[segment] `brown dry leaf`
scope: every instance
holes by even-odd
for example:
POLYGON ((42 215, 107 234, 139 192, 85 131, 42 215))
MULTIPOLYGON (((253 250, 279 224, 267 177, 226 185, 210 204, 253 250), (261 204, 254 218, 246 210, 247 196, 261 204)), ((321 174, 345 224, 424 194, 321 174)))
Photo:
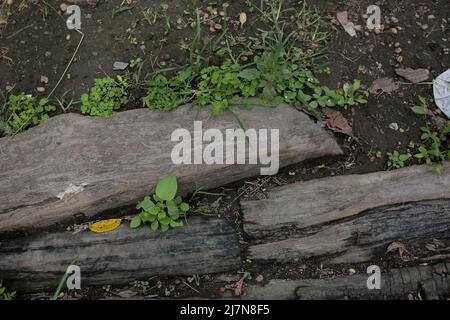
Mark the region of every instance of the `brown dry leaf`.
POLYGON ((354 137, 352 128, 349 124, 347 120, 342 114, 342 113, 336 110, 325 108, 323 111, 326 117, 325 122, 325 127, 335 132, 342 133, 351 137, 354 137))
POLYGON ((411 68, 398 68, 396 69, 395 70, 396 74, 404 78, 413 83, 419 83, 428 80, 430 76, 430 71, 427 69, 417 69, 415 70, 411 68))
POLYGON ((392 78, 379 78, 373 82, 370 91, 373 95, 374 94, 378 93, 380 91, 386 93, 391 93, 399 89, 399 84, 395 82, 392 78))
POLYGON ((347 11, 343 11, 341 12, 337 12, 336 16, 338 21, 339 21, 342 26, 344 26, 348 24, 349 22, 348 17, 348 13, 347 11))
POLYGON ((247 16, 246 13, 242 12, 241 14, 240 12, 239 19, 241 28, 243 28, 243 27, 247 20, 247 16))
POLYGON ((403 258, 403 254, 408 251, 406 249, 406 248, 404 244, 400 242, 392 242, 388 247, 386 251, 386 253, 389 253, 398 250, 401 258, 403 258))
POLYGON ((238 281, 236 282, 234 292, 235 296, 240 296, 242 295, 242 291, 245 278, 243 277, 238 281))

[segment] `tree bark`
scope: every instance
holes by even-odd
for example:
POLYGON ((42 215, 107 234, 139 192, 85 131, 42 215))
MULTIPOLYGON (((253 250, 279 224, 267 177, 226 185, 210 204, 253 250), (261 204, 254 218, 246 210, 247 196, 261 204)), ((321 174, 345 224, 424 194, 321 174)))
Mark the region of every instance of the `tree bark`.
POLYGON ((81 267, 81 288, 93 285, 117 285, 126 284, 135 280, 148 278, 152 276, 188 276, 234 270, 240 268, 240 249, 238 239, 232 227, 224 219, 194 217, 183 227, 164 232, 153 232, 148 225, 133 230, 127 225, 122 225, 117 229, 107 233, 95 233, 87 231, 76 234, 65 232, 46 234, 2 242, 0 248, 0 279, 4 280, 15 290, 22 292, 29 292, 48 289, 55 290, 67 267, 72 264, 81 267))
MULTIPOLYGON (((171 135, 175 129, 184 128, 191 132, 192 143, 194 120, 203 120, 203 129, 215 128, 224 133, 226 129, 239 129, 239 124, 231 113, 225 113, 213 118, 206 109, 199 113, 186 106, 171 112, 154 112, 144 109, 122 112, 109 117, 89 117, 73 114, 66 114, 54 117, 43 124, 18 135, 0 139, 0 233, 44 228, 57 224, 88 220, 104 211, 133 204, 152 192, 157 181, 164 176, 174 173, 179 179, 180 193, 185 194, 193 191, 198 186, 210 189, 260 174, 260 165, 205 165, 175 165, 171 158, 172 149, 178 142, 171 142, 171 135)), ((280 129, 280 167, 287 166, 307 159, 342 154, 341 150, 332 137, 302 113, 284 105, 277 108, 236 108, 235 112, 247 129, 280 129)))

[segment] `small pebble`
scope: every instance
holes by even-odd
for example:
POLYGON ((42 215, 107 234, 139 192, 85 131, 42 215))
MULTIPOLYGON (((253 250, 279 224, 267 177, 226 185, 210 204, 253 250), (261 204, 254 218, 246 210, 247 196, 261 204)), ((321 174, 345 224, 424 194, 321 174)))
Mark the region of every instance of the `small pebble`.
POLYGON ((396 58, 397 62, 402 63, 404 58, 402 57, 404 56, 399 56, 396 58))
POLYGON ((436 17, 433 15, 428 15, 427 19, 428 17, 428 20, 434 20, 436 17))
POLYGON ((391 27, 390 32, 394 34, 398 34, 398 32, 397 28, 392 28, 391 27))
POLYGON ((45 57, 47 57, 47 58, 51 56, 53 54, 49 51, 46 51, 45 53, 45 57))
POLYGON ((38 87, 36 88, 37 92, 42 93, 46 92, 45 91, 45 88, 43 87, 38 87))
POLYGON ((71 37, 69 33, 67 36, 66 34, 66 40, 69 41, 71 37))
POLYGON ((399 54, 402 53, 403 49, 402 51, 402 48, 399 47, 395 49, 395 53, 399 54))
POLYGON ((394 45, 395 49, 396 48, 400 47, 400 43, 398 42, 397 41, 394 45))
POLYGON ((257 283, 260 283, 264 281, 264 279, 263 275, 258 275, 255 280, 256 280, 257 283))
POLYGON ((421 25, 421 29, 424 30, 426 30, 430 27, 426 24, 422 24, 424 25, 421 25))
POLYGON ((61 11, 66 12, 68 7, 65 3, 62 3, 60 6, 61 11))

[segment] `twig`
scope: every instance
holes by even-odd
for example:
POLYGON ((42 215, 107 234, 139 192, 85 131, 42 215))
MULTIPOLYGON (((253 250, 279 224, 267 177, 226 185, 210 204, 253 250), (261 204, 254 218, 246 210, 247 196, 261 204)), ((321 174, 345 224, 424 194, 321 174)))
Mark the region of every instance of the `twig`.
POLYGON ((185 281, 183 281, 183 283, 197 293, 200 294, 200 292, 194 288, 185 281))
POLYGON ((74 29, 78 32, 82 35, 82 36, 76 49, 72 57, 63 73, 60 78, 56 85, 50 93, 47 98, 50 98, 61 82, 63 78, 64 78, 74 59, 83 41, 84 37, 84 33, 76 29, 74 29))
POLYGON ((22 28, 10 35, 6 37, 6 39, 10 39, 12 38, 23 31, 33 26, 34 24, 35 23, 28 25, 22 28))

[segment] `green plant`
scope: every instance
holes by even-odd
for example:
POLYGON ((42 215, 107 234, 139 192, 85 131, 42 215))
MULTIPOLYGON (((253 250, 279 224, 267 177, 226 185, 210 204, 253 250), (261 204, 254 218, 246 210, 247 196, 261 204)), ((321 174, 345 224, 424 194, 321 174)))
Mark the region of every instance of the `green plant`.
POLYGON ((113 8, 112 13, 112 18, 114 18, 118 15, 120 14, 134 9, 134 7, 130 6, 121 6, 113 8))
POLYGON ((195 284, 198 288, 199 287, 201 283, 201 277, 197 274, 195 274, 191 277, 189 277, 187 278, 188 282, 195 284))
POLYGON ((428 106, 425 98, 421 96, 419 96, 420 105, 412 107, 411 109, 415 114, 422 115, 426 115, 428 111, 428 106))
POLYGON ((144 294, 146 294, 148 292, 149 288, 149 282, 147 281, 139 281, 135 280, 133 284, 134 284, 134 287, 144 294))
POLYGON ((131 44, 136 46, 138 43, 138 39, 136 37, 132 37, 131 36, 130 41, 131 44))
POLYGON ((43 98, 39 100, 33 96, 22 93, 18 95, 10 95, 4 107, 5 111, 2 128, 0 128, 6 135, 13 135, 22 131, 31 126, 37 125, 49 119, 49 113, 55 111, 56 107, 50 104, 47 98, 43 98))
POLYGON ((105 78, 95 79, 95 85, 90 90, 89 94, 82 94, 81 99, 82 104, 81 111, 84 114, 88 114, 92 116, 108 116, 113 114, 114 110, 118 109, 123 105, 128 102, 127 94, 127 90, 129 86, 127 80, 119 76, 117 77, 118 83, 113 78, 107 77, 105 78))
POLYGON ((189 204, 183 202, 181 197, 176 195, 178 187, 176 176, 167 176, 159 181, 155 189, 155 193, 152 197, 146 196, 143 201, 139 202, 136 207, 139 210, 143 211, 133 218, 130 224, 131 228, 137 228, 143 223, 149 222, 152 230, 155 231, 160 229, 164 232, 168 230, 170 227, 175 228, 183 226, 183 222, 179 219, 190 209, 189 204))
POLYGON ((142 13, 145 19, 149 24, 150 25, 154 25, 159 19, 163 19, 165 23, 166 29, 166 33, 170 28, 170 15, 168 14, 168 10, 169 6, 168 5, 163 3, 160 6, 156 6, 145 9, 142 13))
POLYGON ((233 111, 230 107, 236 104, 239 98, 259 97, 265 106, 269 102, 275 105, 284 102, 291 104, 298 101, 312 110, 322 107, 340 106, 345 108, 359 104, 367 103, 368 90, 362 89, 359 79, 334 90, 322 85, 309 68, 314 59, 319 56, 318 49, 326 40, 325 33, 321 31, 320 15, 304 6, 298 14, 295 22, 305 28, 303 36, 296 35, 297 31, 286 34, 287 24, 280 21, 283 11, 281 7, 283 1, 265 1, 261 3, 261 11, 269 10, 268 20, 274 22, 275 26, 267 35, 262 45, 247 48, 253 50, 261 49, 265 51, 260 55, 255 55, 253 61, 247 64, 239 64, 232 54, 226 38, 227 47, 225 51, 229 51, 231 59, 225 59, 218 65, 208 65, 208 60, 204 56, 204 52, 213 52, 223 38, 226 27, 224 23, 224 31, 218 38, 209 40, 207 44, 201 44, 201 21, 198 10, 196 14, 196 33, 190 49, 189 66, 169 76, 161 72, 156 74, 148 84, 148 94, 143 100, 144 105, 151 109, 174 109, 182 104, 190 102, 201 107, 212 106, 212 113, 217 114, 224 110, 233 111), (303 43, 307 40, 309 49, 295 45, 299 40, 303 43))
POLYGON ((401 154, 397 151, 395 151, 391 153, 387 153, 388 157, 388 168, 391 169, 399 169, 404 167, 405 166, 405 162, 411 158, 411 155, 409 154, 401 154))
POLYGON ((16 292, 15 291, 11 292, 10 293, 4 285, 3 287, 3 282, 4 281, 0 280, 0 300, 11 300, 15 298, 16 294, 16 292))
POLYGON ((423 143, 418 148, 418 152, 414 157, 428 164, 430 169, 440 175, 442 175, 444 168, 442 164, 444 160, 449 159, 450 157, 450 150, 448 144, 448 140, 447 136, 450 132, 450 126, 445 126, 434 132, 430 128, 426 127, 422 127, 421 130, 422 132, 421 139, 423 143))
POLYGON ((143 62, 142 58, 138 57, 139 58, 134 58, 130 60, 130 68, 134 69, 135 68, 141 65, 143 62))
POLYGON ((175 74, 175 76, 168 78, 161 73, 158 73, 152 80, 148 82, 148 95, 143 98, 144 107, 145 106, 151 109, 163 109, 170 110, 190 101, 195 96, 194 89, 190 86, 193 79, 192 68, 187 68, 175 74))

